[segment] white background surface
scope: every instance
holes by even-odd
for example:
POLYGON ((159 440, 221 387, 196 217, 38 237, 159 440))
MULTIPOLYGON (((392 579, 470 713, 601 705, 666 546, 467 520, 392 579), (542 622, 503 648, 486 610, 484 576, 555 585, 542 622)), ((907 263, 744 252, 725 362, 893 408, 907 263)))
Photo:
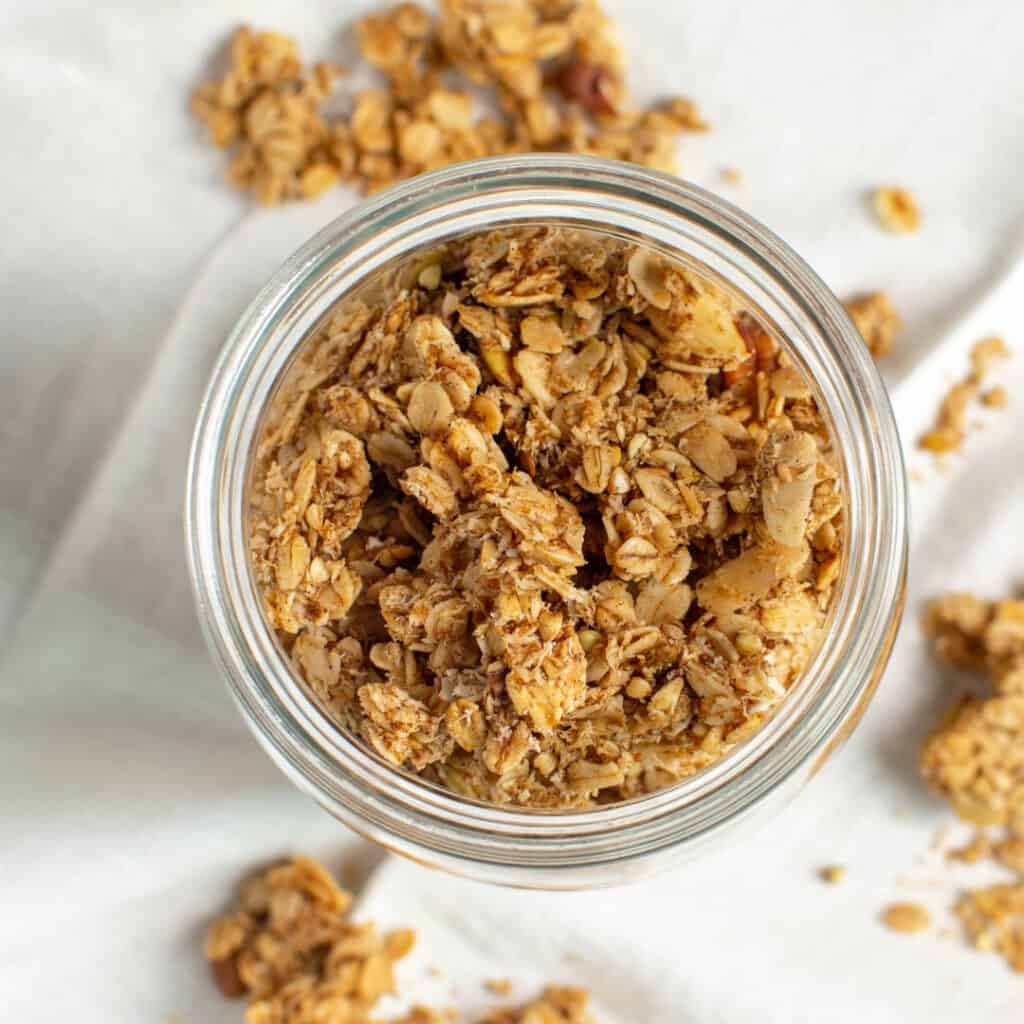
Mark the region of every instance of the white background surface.
MULTIPOLYGON (((351 201, 341 190, 314 206, 256 211, 221 184, 222 156, 202 145, 184 101, 203 64, 238 20, 294 31, 310 56, 347 55, 346 20, 367 6, 330 2, 171 3, 6 3, 0 4, 1 237, 0 422, 0 1005, 10 1021, 237 1021, 241 1010, 217 1004, 196 951, 203 924, 243 867, 295 848, 345 861, 354 845, 335 823, 290 788, 247 735, 201 647, 185 579, 179 514, 187 441, 201 389, 222 336, 265 276, 303 239, 351 201)), ((997 593, 1024 577, 1019 525, 1023 511, 1024 281, 1019 273, 965 325, 958 322, 1006 274, 1024 243, 1024 75, 1024 12, 1004 2, 633 3, 608 2, 621 21, 639 95, 683 91, 699 99, 716 130, 683 143, 686 174, 740 203, 789 240, 838 291, 885 287, 909 324, 886 369, 905 436, 913 438, 977 335, 999 329, 1016 349, 1010 410, 992 417, 945 477, 914 456, 927 478, 912 488, 915 535, 908 621, 882 689, 856 736, 792 808, 750 842, 643 886, 602 894, 533 896, 477 888, 390 861, 365 893, 366 911, 423 929, 421 961, 451 968, 466 999, 481 974, 589 981, 612 1022, 648 1024, 826 1021, 1019 1021, 1024 1013, 1024 984, 997 961, 935 938, 904 938, 879 929, 874 914, 889 898, 920 898, 941 910, 952 899, 951 875, 923 854, 944 814, 914 780, 915 746, 954 685, 927 660, 914 623, 922 597, 956 585, 997 593), (926 212, 923 232, 907 239, 881 234, 864 207, 867 188, 890 180, 913 188, 926 212), (813 876, 818 864, 848 863, 848 884, 826 889, 813 876), (723 187, 718 170, 728 164, 744 171, 743 187, 723 187)))

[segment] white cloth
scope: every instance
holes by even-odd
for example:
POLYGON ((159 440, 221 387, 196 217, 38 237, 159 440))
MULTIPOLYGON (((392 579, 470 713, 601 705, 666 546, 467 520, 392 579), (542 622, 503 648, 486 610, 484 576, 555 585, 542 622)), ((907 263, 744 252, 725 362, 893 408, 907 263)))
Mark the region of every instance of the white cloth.
MULTIPOLYGON (((221 338, 258 285, 292 249, 351 200, 341 189, 314 205, 260 212, 221 184, 222 156, 201 144, 184 102, 203 62, 239 18, 296 32, 309 55, 327 55, 349 15, 368 8, 325 1, 192 4, 52 1, 44 5, 0 4, 0 122, 3 126, 0 369, 0 734, 0 1004, 11 1021, 237 1021, 238 1007, 219 1005, 196 954, 201 926, 242 868, 293 848, 344 860, 366 849, 286 783, 246 733, 200 644, 184 572, 180 515, 185 451, 200 393, 221 338)), ((945 815, 914 778, 914 750, 952 686, 928 660, 914 622, 923 596, 957 585, 998 594, 1020 579, 1022 341, 1015 334, 1024 312, 1020 276, 969 324, 954 325, 1013 263, 1021 239, 1024 83, 1012 61, 1024 42, 1024 12, 996 0, 970 5, 925 2, 668 4, 608 2, 621 21, 639 95, 681 91, 699 98, 716 130, 683 143, 684 168, 698 183, 720 189, 786 237, 839 290, 886 287, 909 324, 886 368, 905 435, 911 441, 978 334, 1003 330, 1021 355, 1009 366, 1011 409, 992 415, 945 477, 915 455, 928 480, 912 487, 915 539, 907 621, 889 672, 863 726, 795 804, 754 839, 638 888, 586 895, 509 894, 388 861, 365 892, 365 911, 423 928, 423 959, 454 972, 466 1000, 480 975, 514 975, 523 985, 552 976, 592 984, 612 1023, 1019 1020, 1020 984, 996 958, 973 955, 953 942, 889 935, 873 919, 885 900, 908 894, 945 907, 951 892, 923 884, 948 873, 914 862, 945 815), (880 181, 910 186, 924 205, 925 229, 908 239, 882 235, 865 207, 864 191, 880 181), (849 882, 833 890, 814 880, 816 865, 848 863, 849 882), (723 165, 744 171, 743 187, 721 185, 723 165), (896 886, 901 872, 923 881, 915 889, 896 886)))

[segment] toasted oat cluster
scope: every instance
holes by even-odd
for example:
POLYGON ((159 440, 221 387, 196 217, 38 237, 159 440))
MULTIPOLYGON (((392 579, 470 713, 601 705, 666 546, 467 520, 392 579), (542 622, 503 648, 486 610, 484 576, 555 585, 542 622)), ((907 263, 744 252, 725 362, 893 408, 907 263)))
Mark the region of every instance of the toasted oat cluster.
POLYGON ((250 877, 241 887, 237 909, 216 919, 208 930, 204 950, 219 990, 228 997, 247 996, 246 1024, 303 1024, 324 1021, 368 1022, 370 1011, 380 997, 395 990, 393 965, 411 950, 416 935, 407 929, 380 936, 372 922, 357 924, 348 919, 352 898, 319 863, 304 857, 296 857, 250 877))
POLYGON ((861 335, 873 357, 880 358, 888 354, 902 326, 901 318, 884 292, 873 292, 857 295, 844 302, 844 307, 861 335))
POLYGON ((312 198, 341 180, 371 192, 419 173, 471 158, 536 151, 574 152, 621 159, 675 171, 678 134, 708 128, 691 101, 679 97, 645 109, 633 108, 625 84, 624 61, 614 24, 593 0, 441 0, 438 17, 410 2, 361 19, 356 30, 361 55, 382 77, 381 87, 359 91, 342 103, 334 93, 343 69, 329 62, 304 67, 294 40, 280 34, 239 29, 230 46, 230 66, 222 78, 204 83, 193 93, 192 106, 215 145, 233 150, 227 177, 235 184, 252 191, 266 205, 290 198, 312 198), (485 103, 477 100, 483 86, 485 103))
POLYGON ((893 931, 910 934, 926 931, 931 925, 931 917, 926 908, 915 902, 897 902, 889 904, 883 911, 881 918, 886 927, 893 931))
POLYGON ((950 594, 931 603, 925 618, 925 629, 938 656, 956 667, 985 672, 992 681, 993 693, 985 697, 965 696, 959 699, 926 743, 921 754, 921 770, 928 784, 948 799, 960 818, 990 830, 978 832, 969 844, 950 855, 968 864, 991 859, 1017 875, 1016 880, 966 892, 954 908, 970 939, 979 950, 1001 953, 1015 971, 1024 971, 1024 731, 1024 600, 987 601, 968 594, 950 594))
MULTIPOLYGON (((970 354, 970 370, 966 376, 951 387, 943 398, 933 426, 919 438, 918 444, 920 448, 940 455, 958 450, 962 445, 967 433, 967 414, 971 404, 978 397, 994 365, 1009 356, 1010 352, 1003 339, 997 336, 982 338, 973 347, 970 354)), ((984 393, 982 399, 986 405, 997 408, 1005 404, 1005 391, 997 388, 984 393), (994 393, 998 396, 994 402, 986 397, 994 393)))
POLYGON ((967 594, 951 594, 931 604, 924 624, 938 654, 956 666, 989 672, 995 693, 986 697, 964 696, 955 704, 921 752, 921 770, 929 784, 947 798, 961 817, 977 825, 1007 825, 1024 838, 1024 600, 986 601, 967 594))
POLYGON ((815 647, 840 567, 843 527, 836 455, 806 379, 758 324, 708 281, 639 247, 582 231, 538 227, 501 230, 457 240, 403 268, 369 300, 344 299, 304 352, 273 404, 258 450, 251 513, 251 561, 269 618, 300 672, 337 721, 391 761, 466 796, 533 807, 583 806, 642 794, 701 771, 758 728, 800 674, 815 647))

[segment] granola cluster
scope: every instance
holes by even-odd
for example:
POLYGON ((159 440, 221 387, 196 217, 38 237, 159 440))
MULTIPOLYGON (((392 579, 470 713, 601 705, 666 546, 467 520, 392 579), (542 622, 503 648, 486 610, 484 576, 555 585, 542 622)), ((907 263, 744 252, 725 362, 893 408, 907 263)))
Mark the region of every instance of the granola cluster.
POLYGON ((758 728, 803 669, 815 645, 839 573, 843 531, 837 459, 807 381, 761 326, 709 282, 643 248, 582 231, 536 227, 481 233, 419 257, 370 299, 345 298, 303 352, 272 406, 258 449, 251 513, 251 561, 270 621, 306 681, 336 720, 390 761, 467 796, 533 807, 583 806, 643 794, 704 769, 758 728))
POLYGON ((844 302, 844 306, 851 319, 863 338, 873 357, 879 359, 888 354, 902 326, 901 319, 885 292, 871 292, 854 296, 844 302))
POLYGON ((381 996, 395 991, 394 964, 411 951, 416 935, 408 928, 380 936, 372 922, 354 924, 348 917, 352 895, 341 889, 322 865, 306 857, 296 857, 250 877, 240 888, 238 909, 213 921, 206 935, 205 950, 215 982, 224 996, 246 996, 245 1024, 311 1024, 322 1021, 368 1022, 370 1011, 381 996))
POLYGON ((230 45, 230 67, 222 78, 199 85, 191 104, 215 145, 233 150, 227 176, 235 185, 252 190, 262 204, 291 198, 312 198, 342 180, 370 193, 419 173, 471 158, 536 151, 557 151, 607 156, 674 171, 678 134, 708 128, 691 101, 680 97, 643 110, 633 107, 625 84, 624 61, 614 24, 593 0, 441 0, 438 16, 410 2, 364 18, 355 26, 361 57, 381 75, 382 86, 354 93, 341 115, 327 113, 340 105, 333 93, 343 70, 331 62, 304 67, 294 40, 277 33, 239 29, 230 45))
POLYGON ((1009 826, 1024 839, 1024 600, 986 601, 968 594, 952 594, 933 602, 926 617, 926 629, 939 656, 958 667, 985 671, 991 676, 994 693, 985 697, 967 695, 959 699, 922 750, 921 770, 929 784, 948 799, 960 817, 975 824, 1009 826))
POLYGON ((954 858, 969 863, 992 859, 1017 875, 1017 880, 967 892, 956 905, 956 912, 976 948, 1001 953, 1015 971, 1024 971, 1024 600, 987 601, 968 594, 951 594, 934 601, 928 610, 924 626, 938 656, 956 667, 985 672, 991 680, 993 693, 983 697, 968 695, 959 699, 923 747, 920 770, 931 787, 944 796, 961 818, 978 826, 999 829, 997 836, 979 832, 968 846, 953 853, 954 858))

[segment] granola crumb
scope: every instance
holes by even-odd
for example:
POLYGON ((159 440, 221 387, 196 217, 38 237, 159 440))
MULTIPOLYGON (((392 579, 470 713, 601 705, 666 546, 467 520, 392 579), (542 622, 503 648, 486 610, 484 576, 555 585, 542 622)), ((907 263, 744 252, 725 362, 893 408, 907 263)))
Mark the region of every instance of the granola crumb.
POLYGON ((378 86, 355 92, 346 117, 329 112, 343 70, 332 62, 305 65, 294 40, 278 32, 239 28, 229 47, 230 69, 219 79, 202 83, 193 93, 191 105, 213 144, 231 152, 227 179, 265 204, 313 199, 342 181, 367 194, 420 173, 472 158, 536 151, 583 153, 630 161, 666 171, 677 171, 676 150, 680 134, 709 128, 693 101, 680 96, 642 109, 633 107, 625 81, 625 62, 614 25, 595 0, 570 0, 554 5, 529 0, 495 3, 484 0, 442 0, 436 17, 417 4, 405 3, 364 16, 355 27, 360 56, 378 74, 378 86), (482 86, 488 109, 479 112, 477 98, 482 86))
POLYGON ((915 197, 906 189, 893 186, 879 187, 873 192, 872 201, 876 215, 881 225, 887 230, 894 233, 911 233, 918 230, 921 220, 921 213, 915 197))
POLYGON ((507 978, 493 978, 485 980, 484 985, 487 990, 495 995, 506 996, 510 994, 513 988, 511 980, 507 978))
POLYGON ((215 919, 207 930, 204 949, 215 984, 225 997, 247 997, 246 1020, 286 1022, 317 1018, 365 1019, 380 997, 395 990, 393 966, 412 949, 416 934, 408 928, 380 935, 371 921, 357 924, 348 919, 352 898, 320 863, 299 855, 253 875, 241 883, 237 909, 215 919))
POLYGON ((596 234, 561 228, 514 228, 456 239, 428 259, 442 269, 423 286, 422 263, 397 270, 396 287, 376 292, 373 305, 344 299, 308 344, 274 400, 256 460, 250 527, 251 558, 270 621, 299 671, 333 718, 387 760, 465 796, 532 807, 592 806, 652 791, 703 770, 756 730, 802 672, 817 642, 838 577, 843 541, 843 501, 832 443, 809 386, 772 337, 710 283, 647 250, 596 234))
POLYGON ((844 865, 827 865, 820 868, 818 874, 822 881, 834 885, 839 884, 845 879, 847 870, 844 865))
POLYGON ((946 854, 947 859, 967 864, 973 864, 981 862, 990 858, 993 852, 993 845, 988 836, 983 831, 977 831, 964 845, 949 850, 946 854))
POLYGON ((996 832, 979 829, 963 847, 949 852, 948 858, 971 864, 991 860, 1018 875, 1016 881, 966 891, 954 908, 969 940, 978 950, 1000 953, 1015 971, 1024 971, 1024 815, 1024 601, 1014 598, 992 601, 966 593, 950 593, 930 603, 923 619, 924 630, 937 656, 954 667, 986 674, 991 691, 983 696, 966 695, 957 700, 923 746, 920 758, 921 773, 932 789, 944 796, 961 819, 996 832))
POLYGON ((891 930, 903 933, 917 933, 927 930, 931 924, 931 918, 927 909, 920 904, 913 902, 895 902, 886 907, 882 913, 882 923, 891 930))
POLYGON ((902 326, 902 321, 886 294, 878 291, 854 296, 843 303, 846 310, 874 358, 878 359, 888 354, 902 326))
POLYGON ((988 408, 1001 409, 1007 406, 1009 399, 1008 393, 1005 387, 999 385, 991 388, 983 392, 980 397, 981 404, 988 408))
POLYGON ((1001 337, 989 336, 976 343, 970 353, 971 368, 967 375, 949 389, 941 402, 933 427, 919 438, 918 445, 921 449, 940 455, 959 450, 963 443, 968 429, 967 415, 970 405, 978 396, 986 379, 995 363, 1009 357, 1010 351, 1001 337))
POLYGON ((744 176, 742 171, 734 167, 728 166, 721 169, 721 178, 727 184, 734 186, 738 186, 744 183, 744 176))

